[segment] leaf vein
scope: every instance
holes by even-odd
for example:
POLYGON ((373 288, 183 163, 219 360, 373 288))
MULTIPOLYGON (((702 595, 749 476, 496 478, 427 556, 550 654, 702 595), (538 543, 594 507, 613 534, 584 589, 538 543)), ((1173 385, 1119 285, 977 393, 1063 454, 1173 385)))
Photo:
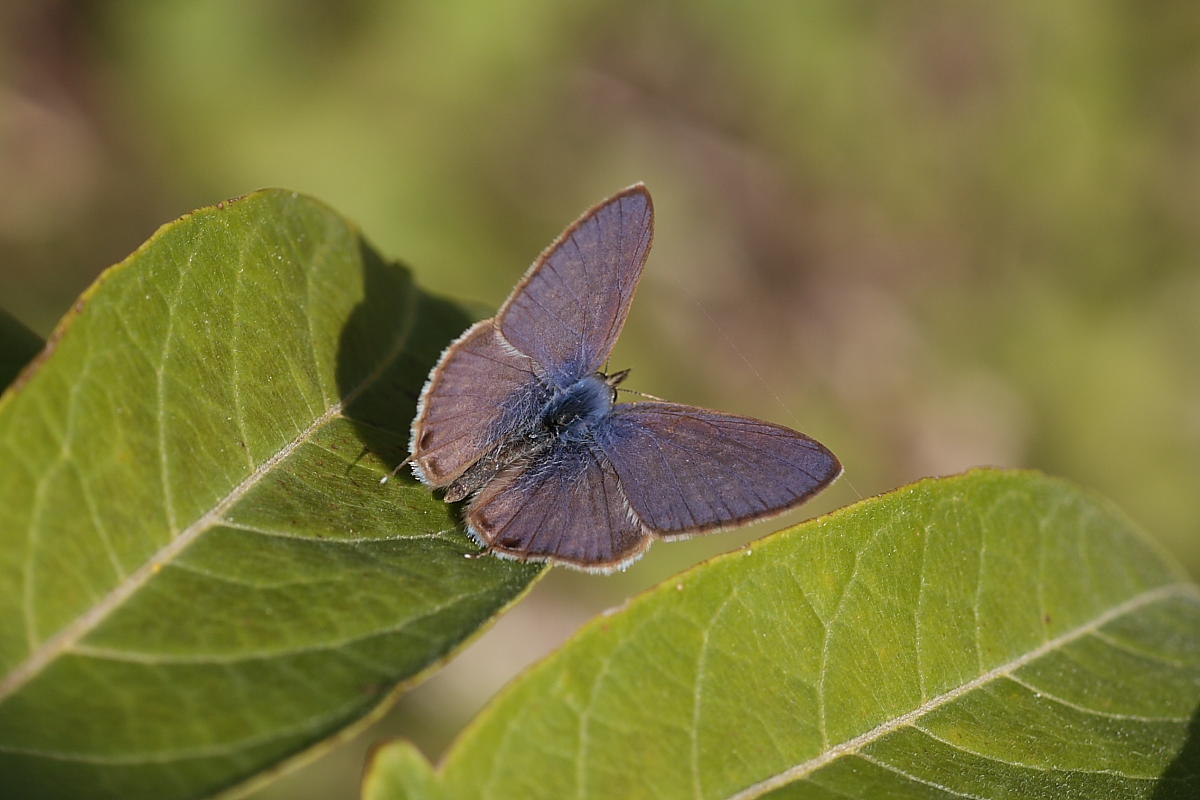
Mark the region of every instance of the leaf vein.
POLYGON ((932 787, 954 796, 966 798, 970 800, 991 800, 982 796, 964 792, 905 771, 881 759, 876 758, 866 753, 858 752, 855 756, 888 771, 917 783, 932 787))
POLYGON ((1182 582, 1162 586, 1142 592, 1113 607, 1096 617, 1025 653, 933 698, 914 709, 884 722, 865 732, 826 749, 816 756, 756 783, 732 795, 729 800, 749 800, 808 776, 841 757, 855 753, 862 748, 905 726, 916 727, 917 720, 976 689, 1002 677, 1008 677, 1014 671, 1075 640, 1093 633, 1106 624, 1149 605, 1179 596, 1197 597, 1197 589, 1192 583, 1182 582))
MULTIPOLYGON (((0 702, 11 695, 39 674, 57 656, 78 642, 153 577, 160 567, 177 556, 203 533, 221 521, 225 513, 319 430, 335 418, 360 394, 380 378, 389 365, 402 353, 413 331, 416 291, 410 287, 405 310, 399 317, 405 322, 398 331, 392 347, 362 382, 315 419, 312 423, 268 458, 211 508, 152 555, 137 569, 131 573, 97 603, 46 640, 0 680, 0 702)), ((162 406, 160 401, 160 450, 162 441, 162 406)), ((161 368, 158 373, 160 390, 162 385, 161 368)))
POLYGON ((909 726, 928 737, 964 754, 1012 767, 1050 773, 1099 774, 1111 775, 1127 779, 1149 781, 1157 780, 1159 776, 1155 775, 1146 776, 1134 775, 1111 769, 1084 769, 1046 766, 1015 761, 1009 761, 994 755, 973 750, 963 745, 941 737, 914 721, 909 726))
POLYGON ((83 644, 74 644, 69 652, 86 657, 109 661, 155 665, 201 665, 224 666, 246 662, 288 658, 313 653, 334 652, 343 647, 398 633, 424 638, 419 632, 405 630, 406 628, 442 613, 471 598, 489 594, 491 589, 485 589, 456 596, 450 600, 432 607, 422 613, 406 618, 400 624, 337 640, 325 641, 308 646, 272 651, 241 652, 226 654, 198 654, 176 655, 141 652, 83 644))
POLYGON ((157 752, 148 752, 120 755, 103 755, 84 753, 76 753, 0 744, 0 752, 64 761, 114 766, 179 762, 191 759, 216 758, 231 756, 239 751, 299 733, 322 728, 329 721, 343 717, 364 703, 361 697, 356 698, 328 713, 311 717, 300 722, 259 735, 232 742, 157 752))
POLYGON ((1014 674, 1008 674, 1007 678, 1030 691, 1039 699, 1046 699, 1056 704, 1090 715, 1110 719, 1140 722, 1156 723, 1160 722, 1173 723, 1186 723, 1190 720, 1185 716, 1176 717, 1136 715, 1104 711, 1079 704, 1042 689, 1014 674))

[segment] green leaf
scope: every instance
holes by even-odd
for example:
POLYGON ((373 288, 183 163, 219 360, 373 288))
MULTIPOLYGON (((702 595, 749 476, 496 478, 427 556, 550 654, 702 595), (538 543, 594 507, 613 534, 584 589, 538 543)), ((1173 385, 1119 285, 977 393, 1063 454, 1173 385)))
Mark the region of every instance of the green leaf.
POLYGON ((392 800, 397 797, 409 800, 441 800, 444 796, 437 777, 429 763, 411 743, 404 741, 395 741, 378 748, 371 755, 364 776, 362 791, 362 800, 392 800))
POLYGON ((192 214, 165 226, 130 258, 103 274, 52 336, 53 352, 0 402, 0 774, 7 797, 196 797, 226 787, 312 745, 377 708, 397 684, 407 684, 435 665, 520 595, 540 568, 492 559, 466 560, 476 548, 458 528, 454 512, 408 478, 379 485, 380 475, 404 456, 416 394, 441 349, 470 322, 457 307, 416 290, 406 270, 383 261, 344 220, 311 199, 281 191, 265 191, 192 214))
POLYGON ((38 336, 6 312, 0 309, 0 391, 8 386, 22 369, 33 359, 42 348, 43 342, 38 336))
MULTIPOLYGON (((1077 798, 1195 797, 1198 789, 1196 708, 1200 701, 1200 592, 1162 559, 1111 506, 1065 483, 1030 473, 978 471, 959 477, 924 481, 785 531, 699 566, 590 624, 565 647, 508 687, 472 724, 447 756, 438 775, 443 796, 454 798, 750 798, 1077 798)), ((377 754, 366 797, 423 798, 433 795, 412 753, 394 744, 377 754)))

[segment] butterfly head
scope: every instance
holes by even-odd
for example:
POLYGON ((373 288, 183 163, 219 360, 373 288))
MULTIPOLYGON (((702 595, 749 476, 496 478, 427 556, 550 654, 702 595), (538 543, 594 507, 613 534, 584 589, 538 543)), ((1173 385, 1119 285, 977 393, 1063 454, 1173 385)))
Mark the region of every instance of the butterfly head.
POLYGON ((597 373, 596 377, 600 378, 610 389, 612 402, 615 403, 617 398, 617 386, 622 383, 629 374, 631 370, 628 368, 608 375, 601 373, 597 373))

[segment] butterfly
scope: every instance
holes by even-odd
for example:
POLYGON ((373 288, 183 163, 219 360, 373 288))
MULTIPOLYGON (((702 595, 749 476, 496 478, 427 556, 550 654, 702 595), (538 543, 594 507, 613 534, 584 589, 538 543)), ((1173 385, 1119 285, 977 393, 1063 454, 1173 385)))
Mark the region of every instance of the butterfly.
POLYGON ((819 442, 785 427, 745 417, 669 402, 617 403, 617 387, 629 371, 602 372, 625 321, 653 239, 653 204, 647 189, 639 183, 590 208, 539 256, 494 317, 476 323, 446 348, 424 385, 411 429, 410 462, 419 481, 443 490, 447 503, 469 498, 465 514, 466 530, 487 552, 518 560, 546 561, 596 572, 623 569, 639 558, 655 539, 680 538, 767 517, 791 509, 831 483, 842 471, 837 458, 819 442))

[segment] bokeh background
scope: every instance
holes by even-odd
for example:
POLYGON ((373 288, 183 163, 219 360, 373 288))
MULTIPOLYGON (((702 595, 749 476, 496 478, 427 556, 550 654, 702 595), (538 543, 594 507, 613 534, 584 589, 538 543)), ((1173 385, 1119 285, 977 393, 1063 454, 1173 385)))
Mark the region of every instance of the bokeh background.
MULTIPOLYGON (((637 180, 645 180, 657 200, 657 243, 614 366, 633 366, 633 389, 788 423, 828 443, 847 465, 846 477, 796 519, 920 478, 984 464, 1041 468, 1095 488, 1117 502, 1193 571, 1200 574, 1200 9, 1195 0, 1055 0, 916 0, 768 3, 517 0, 511 3, 284 0, 62 2, 7 0, 0 5, 0 304, 42 335, 102 268, 126 256, 160 224, 196 207, 267 185, 313 193, 357 222, 384 253, 409 263, 424 286, 494 308, 539 250, 588 205, 637 180)), ((525 602, 376 725, 256 797, 353 798, 367 745, 389 735, 409 736, 434 758, 490 694, 594 614, 688 565, 768 532, 760 527, 657 548, 630 572, 607 579, 556 570, 525 602)))

